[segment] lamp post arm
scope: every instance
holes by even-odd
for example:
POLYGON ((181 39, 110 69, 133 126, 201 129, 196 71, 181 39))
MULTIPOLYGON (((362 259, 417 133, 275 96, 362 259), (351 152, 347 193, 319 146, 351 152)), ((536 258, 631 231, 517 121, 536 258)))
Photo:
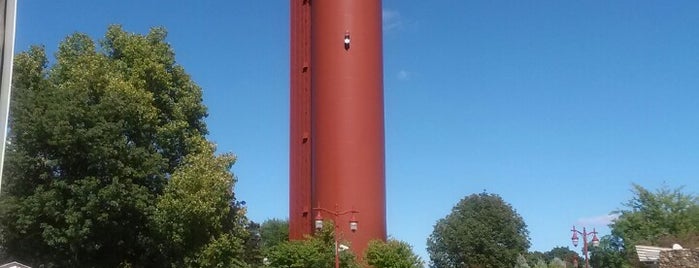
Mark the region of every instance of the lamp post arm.
POLYGON ((571 231, 574 233, 572 238, 574 246, 577 246, 578 238, 577 236, 578 234, 582 236, 583 243, 582 248, 582 252, 584 256, 585 260, 585 268, 589 268, 589 255, 588 236, 592 235, 592 242, 594 247, 599 243, 599 239, 597 237, 598 232, 597 232, 594 227, 592 232, 587 232, 585 227, 582 228, 582 232, 577 230, 574 225, 571 231))
MULTIPOLYGON (((339 231, 339 227, 337 223, 334 224, 335 231, 333 232, 335 260, 335 268, 340 268, 339 249, 339 240, 338 235, 339 231)), ((352 214, 359 213, 359 211, 354 209, 341 211, 335 210, 331 210, 320 207, 316 207, 312 209, 315 211, 321 211, 332 215, 336 217, 352 213, 352 214)), ((317 220, 321 219, 319 213, 317 220)), ((356 225, 356 221, 354 221, 355 227, 356 225)), ((356 228, 351 230, 353 231, 357 229, 356 228)), ((352 226, 352 219, 350 222, 352 226)), ((337 204, 336 207, 337 210, 337 204)))
POLYGON ((337 211, 330 210, 320 207, 315 207, 317 208, 313 208, 313 210, 326 212, 335 216, 340 216, 352 213, 359 213, 359 211, 352 209, 353 210, 337 211))

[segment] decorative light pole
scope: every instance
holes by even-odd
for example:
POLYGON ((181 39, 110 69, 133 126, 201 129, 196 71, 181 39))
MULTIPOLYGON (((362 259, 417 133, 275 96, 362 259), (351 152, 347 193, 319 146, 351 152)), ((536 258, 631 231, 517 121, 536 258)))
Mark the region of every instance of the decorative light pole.
POLYGON ((593 237, 591 241, 594 247, 598 247, 600 242, 598 238, 596 230, 595 231, 594 227, 592 232, 588 233, 584 226, 582 232, 581 232, 577 230, 576 229, 574 225, 572 231, 573 235, 571 239, 574 246, 575 247, 577 247, 579 241, 578 234, 580 234, 583 238, 583 246, 582 250, 585 258, 585 267, 588 268, 590 267, 589 264, 588 246, 587 237, 590 235, 594 236, 593 237))
MULTIPOLYGON (((319 207, 313 208, 314 211, 317 211, 314 224, 315 224, 315 230, 320 231, 323 227, 323 222, 324 220, 320 212, 325 212, 331 214, 335 216, 334 230, 333 234, 334 240, 335 268, 339 268, 340 261, 339 260, 339 244, 338 237, 339 227, 338 220, 339 216, 340 216, 352 213, 351 217, 349 221, 349 228, 352 232, 356 232, 358 228, 358 221, 353 214, 360 212, 354 209, 345 211, 331 210, 326 209, 319 207)), ((336 207, 337 210, 337 204, 336 207)))
POLYGON ((10 101, 13 67, 16 22, 17 4, 17 0, 0 0, 0 31, 0 187, 2 184, 2 175, 7 136, 10 101))

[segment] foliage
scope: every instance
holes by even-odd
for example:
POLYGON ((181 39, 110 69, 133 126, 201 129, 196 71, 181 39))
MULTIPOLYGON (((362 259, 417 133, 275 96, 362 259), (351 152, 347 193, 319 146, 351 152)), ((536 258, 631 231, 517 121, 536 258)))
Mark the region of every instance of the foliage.
POLYGON ((548 266, 544 260, 543 259, 539 259, 533 267, 534 268, 548 268, 548 266))
MULTIPOLYGON (((567 247, 557 246, 548 251, 544 252, 536 251, 528 252, 525 256, 526 260, 530 267, 534 267, 542 260, 544 264, 549 263, 545 266, 550 267, 554 260, 557 266, 558 262, 557 259, 563 262, 565 266, 563 267, 573 267, 573 259, 581 260, 581 257, 574 251, 567 247)), ((578 267, 581 267, 581 262, 578 262, 578 267)))
POLYGON ((236 267, 240 268, 249 266, 240 258, 241 248, 241 239, 228 234, 224 234, 206 243, 201 249, 196 252, 194 256, 189 257, 185 257, 183 266, 179 266, 178 264, 173 264, 173 267, 200 267, 204 268, 213 267, 236 267))
POLYGON ((634 246, 640 244, 653 245, 669 247, 674 243, 678 243, 686 247, 699 247, 699 201, 695 195, 683 193, 681 188, 671 189, 664 187, 654 193, 634 183, 633 188, 634 197, 624 204, 624 209, 613 212, 620 216, 610 225, 612 235, 620 241, 619 246, 625 253, 629 262, 637 261, 634 250, 634 246))
POLYGON ((428 239, 427 249, 431 259, 431 266, 439 268, 466 267, 511 267, 515 265, 517 258, 520 253, 526 252, 529 246, 529 240, 525 222, 517 212, 499 196, 494 194, 481 193, 468 196, 463 199, 453 208, 451 213, 437 222, 432 233, 428 239))
POLYGON ((618 219, 611 225, 613 234, 623 238, 625 245, 634 245, 638 242, 657 243, 662 237, 671 235, 681 239, 699 233, 699 203, 695 196, 682 193, 681 188, 672 190, 663 188, 654 193, 638 185, 633 185, 634 197, 624 205, 627 209, 620 210, 618 219))
POLYGON ((259 267, 263 265, 264 258, 263 257, 263 251, 261 247, 262 242, 260 234, 260 224, 253 221, 249 221, 245 229, 246 230, 244 240, 244 251, 242 257, 243 261, 253 267, 259 267))
POLYGON ((529 264, 528 263, 526 258, 521 254, 519 254, 517 258, 516 263, 514 267, 515 268, 530 268, 529 264))
POLYGON ((538 251, 534 251, 532 252, 528 252, 525 256, 527 260, 527 263, 532 267, 536 265, 539 260, 547 260, 548 258, 546 254, 542 252, 538 251))
MULTIPOLYGON (((334 225, 330 222, 325 223, 322 230, 317 232, 314 236, 307 237, 307 239, 298 241, 285 241, 270 248, 265 254, 270 267, 281 268, 321 268, 334 267, 335 254, 334 253, 335 248, 334 237, 334 225)), ((340 251, 340 267, 347 268, 357 268, 359 266, 353 253, 349 250, 340 251)))
POLYGON ((190 267, 228 267, 237 261, 234 257, 239 257, 243 255, 243 242, 242 238, 247 236, 245 216, 230 203, 234 198, 232 190, 234 181, 233 177, 229 170, 235 160, 234 156, 230 155, 215 156, 213 147, 205 141, 199 141, 204 149, 199 153, 191 154, 185 158, 181 166, 176 169, 166 187, 163 195, 158 199, 153 216, 153 229, 157 232, 161 239, 160 249, 165 258, 165 262, 177 267, 182 267, 184 262, 190 267))
POLYGON ((306 267, 311 268, 332 267, 331 261, 333 257, 327 249, 327 245, 316 239, 310 238, 308 240, 284 242, 271 248, 266 254, 267 259, 271 267, 305 268, 306 267))
POLYGON ((173 50, 165 40, 165 29, 155 28, 145 35, 127 33, 118 26, 111 26, 102 41, 96 43, 85 34, 72 34, 59 45, 54 64, 50 67, 44 48, 35 46, 16 56, 11 111, 9 140, 0 206, 0 242, 10 257, 32 265, 71 267, 159 267, 177 263, 186 263, 194 267, 218 263, 233 263, 223 259, 238 256, 229 254, 240 251, 240 241, 247 234, 240 228, 247 221, 238 209, 232 191, 234 181, 228 169, 234 160, 231 155, 213 156, 213 147, 204 139, 207 132, 204 120, 206 109, 202 103, 202 92, 180 65, 176 64, 173 50))
POLYGON ((557 257, 555 257, 549 262, 548 267, 551 268, 566 268, 566 262, 557 257))
POLYGON ((590 265, 594 267, 624 268, 629 267, 633 267, 627 262, 623 247, 623 243, 619 238, 611 235, 606 235, 600 238, 600 243, 598 247, 590 247, 590 265))
POLYGON ((549 251, 545 252, 545 260, 549 262, 549 266, 552 261, 557 258, 565 262, 567 266, 573 267, 573 259, 577 259, 580 260, 581 258, 578 253, 572 250, 568 247, 562 247, 558 246, 560 247, 555 247, 549 251))
POLYGON ((413 251, 411 246, 405 242, 393 239, 389 239, 388 241, 374 240, 369 243, 365 253, 365 261, 371 266, 375 268, 420 268, 424 267, 423 261, 413 251))
POLYGON ((260 227, 261 245, 262 250, 264 251, 273 247, 281 243, 289 240, 289 225, 287 220, 275 219, 268 219, 262 223, 260 227))

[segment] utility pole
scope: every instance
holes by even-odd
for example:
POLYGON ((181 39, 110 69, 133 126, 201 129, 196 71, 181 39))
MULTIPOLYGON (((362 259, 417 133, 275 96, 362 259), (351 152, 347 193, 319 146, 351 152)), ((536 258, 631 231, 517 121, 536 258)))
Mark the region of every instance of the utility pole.
POLYGON ((16 14, 17 0, 0 0, 1 17, 0 18, 1 27, 0 42, 1 71, 0 82, 0 195, 2 188, 4 159, 6 147, 9 113, 12 78, 12 72, 14 53, 16 14))

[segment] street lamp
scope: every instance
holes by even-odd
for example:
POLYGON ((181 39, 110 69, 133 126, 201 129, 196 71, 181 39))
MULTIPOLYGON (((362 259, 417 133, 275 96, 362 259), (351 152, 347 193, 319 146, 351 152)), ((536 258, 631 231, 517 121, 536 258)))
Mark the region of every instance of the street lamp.
POLYGON ((587 237, 590 235, 594 236, 593 237, 591 241, 593 246, 595 247, 599 246, 600 241, 598 240, 596 229, 595 231, 594 227, 592 232, 588 233, 584 226, 582 232, 581 232, 577 230, 576 229, 574 225, 572 231, 573 235, 571 239, 574 246, 575 247, 577 247, 579 241, 578 234, 580 234, 583 238, 583 249, 582 249, 585 259, 585 268, 589 268, 589 264, 588 247, 587 237))
MULTIPOLYGON (((323 228, 323 218, 320 212, 325 212, 334 215, 336 220, 341 216, 352 213, 352 215, 349 221, 349 228, 352 232, 356 232, 358 229, 358 223, 359 223, 354 214, 359 213, 359 211, 353 209, 344 211, 332 210, 325 209, 320 207, 317 207, 312 209, 317 211, 314 223, 316 230, 319 231, 323 228)), ((335 230, 333 234, 334 237, 335 247, 334 251, 335 255, 335 268, 339 268, 340 261, 339 260, 339 243, 338 238, 339 226, 337 221, 334 225, 335 230)), ((337 210, 337 204, 336 207, 337 210)))

